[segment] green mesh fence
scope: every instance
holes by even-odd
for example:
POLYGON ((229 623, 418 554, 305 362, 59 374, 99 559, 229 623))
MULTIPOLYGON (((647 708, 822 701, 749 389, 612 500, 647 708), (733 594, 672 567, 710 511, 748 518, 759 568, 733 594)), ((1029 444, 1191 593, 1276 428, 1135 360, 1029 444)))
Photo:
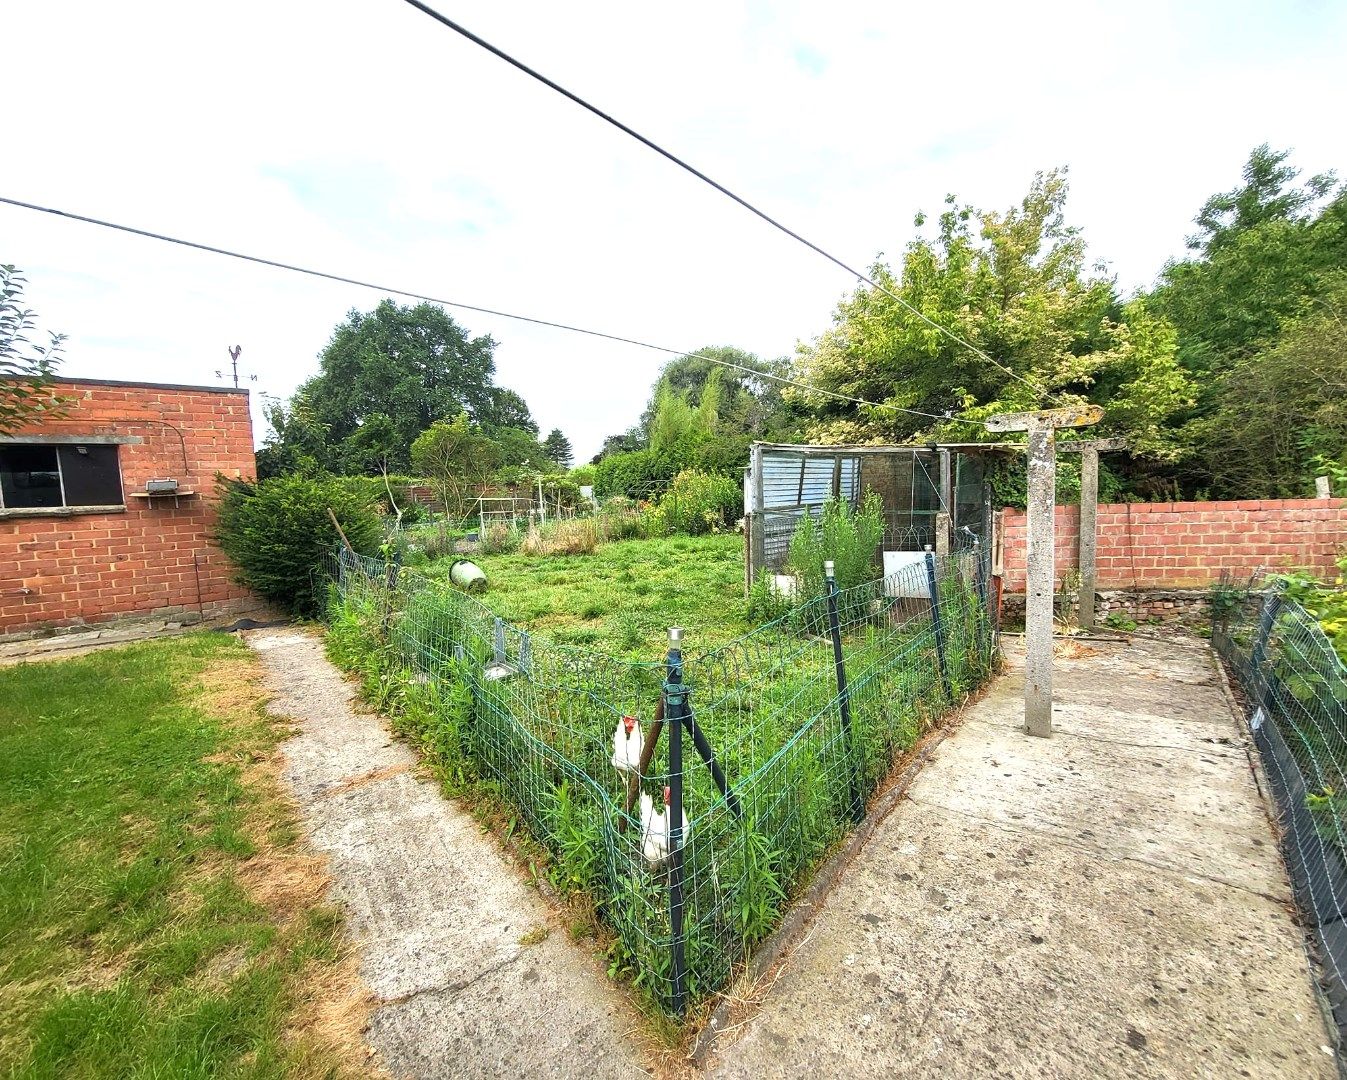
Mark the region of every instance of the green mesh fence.
POLYGON ((1260 753, 1279 821, 1283 852, 1299 906, 1316 940, 1324 974, 1322 981, 1340 1031, 1347 1031, 1347 670, 1313 616, 1275 589, 1266 592, 1226 590, 1213 623, 1213 643, 1234 674, 1244 697, 1251 736, 1260 753))
POLYGON ((769 932, 815 862, 864 815, 865 803, 900 755, 962 695, 978 686, 991 672, 997 644, 986 601, 987 558, 976 548, 941 558, 930 555, 895 576, 812 600, 730 644, 641 663, 552 642, 499 620, 485 604, 449 586, 342 552, 332 563, 330 588, 332 628, 358 643, 350 662, 364 670, 368 687, 400 686, 432 719, 423 734, 438 755, 499 790, 552 855, 563 884, 586 890, 617 937, 610 964, 673 1014, 726 984, 735 963, 769 932), (651 753, 640 777, 613 767, 614 735, 627 716, 651 753), (668 816, 643 814, 642 795, 658 815, 671 788, 668 816), (687 827, 680 845, 677 833, 679 790, 687 827))

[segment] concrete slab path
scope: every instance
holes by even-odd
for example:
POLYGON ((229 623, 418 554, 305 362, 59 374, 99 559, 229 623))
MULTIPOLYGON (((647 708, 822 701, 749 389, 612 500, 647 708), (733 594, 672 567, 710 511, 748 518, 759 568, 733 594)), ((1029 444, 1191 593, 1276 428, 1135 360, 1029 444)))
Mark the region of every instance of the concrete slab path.
POLYGON ((334 902, 341 904, 362 954, 361 975, 378 1002, 365 1035, 387 1071, 398 1078, 493 1076, 621 1078, 647 1075, 639 1050, 630 1035, 638 1020, 589 952, 569 941, 562 927, 552 925, 549 908, 469 815, 441 796, 434 783, 416 778, 416 754, 387 731, 379 717, 354 711, 352 689, 325 657, 320 638, 290 629, 252 632, 247 638, 264 662, 272 712, 295 720, 300 734, 283 744, 286 778, 300 803, 310 842, 330 857, 334 902))
POLYGON ((1095 654, 1057 661, 1056 736, 1037 740, 1023 734, 1022 674, 1002 677, 934 756, 843 877, 754 1017, 721 1036, 707 1068, 714 1076, 997 1076, 1332 1077, 1337 1073, 1291 907, 1289 888, 1236 723, 1222 695, 1211 655, 1205 647, 1135 639, 1131 645, 1091 643, 1095 654))

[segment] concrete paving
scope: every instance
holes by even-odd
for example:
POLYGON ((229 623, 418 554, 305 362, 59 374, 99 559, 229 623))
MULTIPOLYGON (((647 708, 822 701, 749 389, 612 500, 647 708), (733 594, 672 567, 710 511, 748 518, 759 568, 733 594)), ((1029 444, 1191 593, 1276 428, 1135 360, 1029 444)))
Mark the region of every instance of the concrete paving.
POLYGON ((325 657, 320 638, 288 629, 252 632, 247 638, 265 664, 272 711, 295 721, 300 732, 283 745, 286 778, 299 801, 310 842, 330 858, 334 900, 344 908, 350 933, 361 951, 361 977, 378 1001, 365 1036, 385 1068, 395 1077, 521 1076, 622 1078, 647 1075, 639 1050, 629 1035, 639 1022, 588 951, 571 943, 549 908, 469 815, 442 797, 434 783, 416 778, 414 751, 391 735, 377 716, 354 711, 352 689, 325 657))
POLYGON ((841 880, 755 1014, 721 1036, 707 1066, 714 1076, 754 1078, 815 1073, 832 1076, 1337 1076, 1328 1036, 1312 988, 1288 886, 1235 720, 1223 698, 1206 648, 1135 639, 1131 645, 1091 643, 1095 654, 1057 661, 1055 735, 1046 741, 1023 735, 1022 674, 1003 677, 944 743, 841 880))

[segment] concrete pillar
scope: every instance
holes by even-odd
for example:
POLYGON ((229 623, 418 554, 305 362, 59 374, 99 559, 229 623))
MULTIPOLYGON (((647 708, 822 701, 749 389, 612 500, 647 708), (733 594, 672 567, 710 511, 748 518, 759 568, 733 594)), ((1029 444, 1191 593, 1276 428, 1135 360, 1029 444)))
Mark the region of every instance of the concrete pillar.
POLYGON ((938 511, 935 516, 935 554, 939 559, 949 555, 951 550, 951 515, 944 511, 938 511))
POLYGON ((1081 480, 1079 526, 1079 583, 1078 606, 1080 627, 1091 631, 1095 626, 1095 599, 1097 579, 1096 558, 1096 520, 1098 500, 1098 479, 1099 451, 1092 446, 1081 451, 1081 480))
POLYGON ((1028 487, 1026 573, 1026 614, 1025 725, 1027 734, 1048 738, 1052 733, 1052 690, 1055 554, 1055 429, 1049 426, 1034 424, 1028 429, 1028 487))
POLYGON ((1315 478, 1316 490, 1316 497, 1319 499, 1328 499, 1332 497, 1330 478, 1327 476, 1320 476, 1315 478))

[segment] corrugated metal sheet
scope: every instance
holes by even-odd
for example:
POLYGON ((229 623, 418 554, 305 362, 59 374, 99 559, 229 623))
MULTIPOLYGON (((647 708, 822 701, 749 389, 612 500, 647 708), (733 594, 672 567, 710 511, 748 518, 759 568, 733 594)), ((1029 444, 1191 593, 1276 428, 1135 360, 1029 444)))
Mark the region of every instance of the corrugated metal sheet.
POLYGON ((835 473, 840 496, 850 502, 855 502, 860 468, 859 460, 856 456, 816 457, 782 451, 763 451, 764 506, 767 510, 821 505, 833 492, 835 473))

